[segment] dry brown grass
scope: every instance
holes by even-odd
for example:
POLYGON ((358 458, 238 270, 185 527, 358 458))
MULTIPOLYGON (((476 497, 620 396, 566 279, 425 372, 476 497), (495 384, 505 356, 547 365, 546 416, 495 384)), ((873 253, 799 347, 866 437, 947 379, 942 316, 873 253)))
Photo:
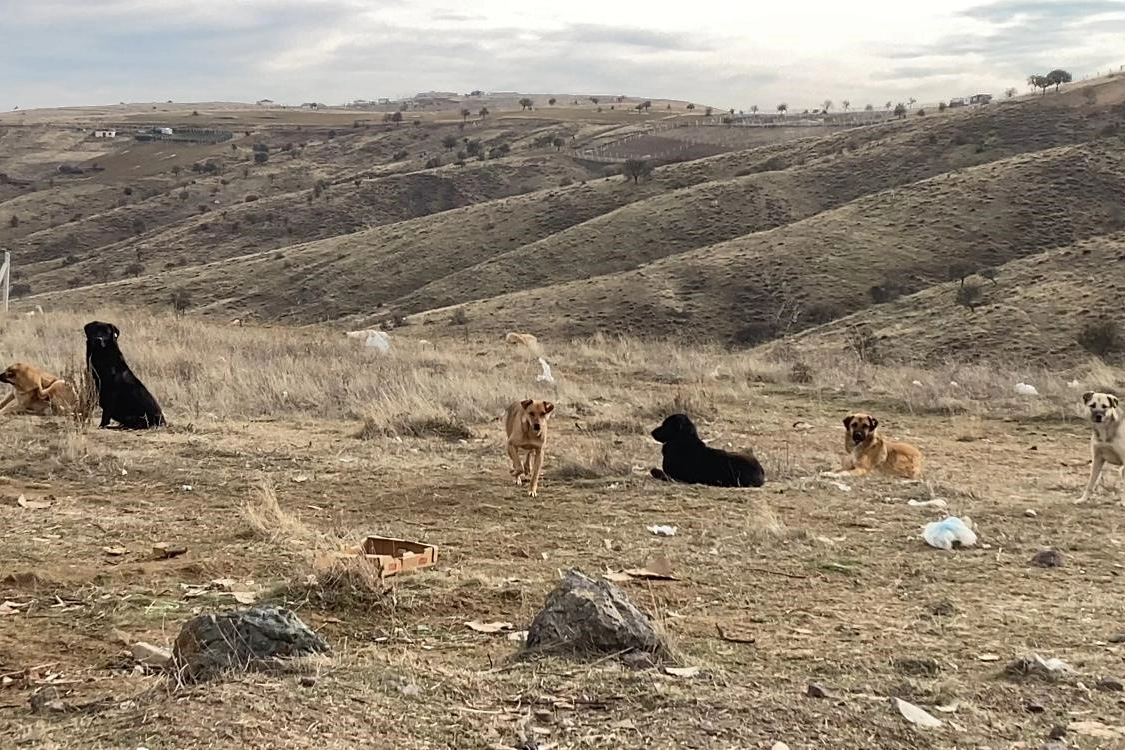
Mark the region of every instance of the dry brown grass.
MULTIPOLYGON (((142 433, 97 430, 62 419, 20 417, 0 431, 0 521, 8 531, 0 564, 17 575, 0 580, 0 600, 27 604, 0 629, 6 674, 47 663, 69 683, 65 702, 115 698, 94 714, 27 718, 26 699, 44 678, 17 678, 0 713, 0 731, 42 746, 75 742, 207 748, 219 721, 242 746, 343 747, 363 740, 433 748, 513 743, 519 728, 573 748, 595 733, 618 746, 639 740, 653 747, 727 747, 784 740, 794 747, 822 743, 825 716, 832 717, 832 747, 918 748, 919 735, 868 695, 905 697, 927 706, 952 691, 963 703, 956 717, 973 743, 1032 741, 1048 731, 1055 716, 1027 716, 1024 701, 1046 699, 1031 687, 999 683, 982 652, 1014 657, 1032 648, 1065 658, 1092 676, 1114 673, 1117 656, 1100 644, 1125 615, 1110 589, 1119 518, 1101 494, 1092 510, 1070 504, 1085 482, 1086 445, 1067 374, 1014 372, 977 365, 929 372, 804 353, 812 383, 790 384, 793 359, 614 337, 545 347, 559 383, 540 497, 531 498, 508 477, 500 413, 511 398, 543 392, 529 363, 496 339, 437 341, 433 350, 402 344, 387 358, 319 330, 218 326, 168 315, 102 310, 79 317, 58 312, 6 321, 5 354, 51 364, 81 354, 81 324, 92 317, 117 323, 127 359, 168 411, 171 428, 142 433), (218 594, 184 599, 181 586, 218 578, 293 608, 333 643, 333 658, 304 675, 231 675, 218 684, 154 691, 155 678, 137 675, 106 633, 111 627, 165 645, 192 613, 235 606, 218 594), (573 566, 592 574, 642 565, 657 555, 669 558, 678 580, 624 584, 628 594, 666 629, 681 664, 702 667, 695 679, 627 670, 613 663, 510 662, 518 643, 467 629, 468 620, 505 621, 525 629, 562 570, 573 566), (764 489, 737 491, 657 483, 643 476, 660 454, 647 432, 672 407, 701 413, 701 433, 718 445, 754 449, 768 470, 764 489), (925 483, 849 479, 846 490, 815 475, 839 462, 842 413, 858 404, 878 414, 888 434, 919 442, 927 456, 925 483), (370 532, 436 543, 440 562, 431 570, 381 581, 363 561, 329 555, 370 532), (936 554, 918 540, 921 525, 941 514, 905 503, 936 498, 977 520, 986 549, 936 554), (453 419, 473 434, 464 440, 403 429, 355 438, 364 423, 390 426, 403 417, 453 419), (1051 571, 1029 568, 1026 559, 1047 543, 1065 551, 1067 566, 1051 571), (902 675, 896 665, 904 658, 935 658, 935 676, 902 675), (1011 399, 1009 382, 1037 375, 1040 399, 1011 399), (182 543, 189 552, 172 560, 152 559, 153 541, 182 543), (812 680, 843 696, 831 705, 803 695, 812 680), (644 528, 655 522, 679 527, 675 537, 655 537, 644 528), (24 508, 12 499, 21 494, 48 507, 24 508), (1081 619, 1067 608, 1077 596, 1085 602, 1081 619), (940 390, 954 376, 962 389, 940 390)), ((1111 693, 1053 692, 1051 711, 1114 711, 1111 693)), ((1120 371, 1102 364, 1087 374, 1099 383, 1118 382, 1120 371)))

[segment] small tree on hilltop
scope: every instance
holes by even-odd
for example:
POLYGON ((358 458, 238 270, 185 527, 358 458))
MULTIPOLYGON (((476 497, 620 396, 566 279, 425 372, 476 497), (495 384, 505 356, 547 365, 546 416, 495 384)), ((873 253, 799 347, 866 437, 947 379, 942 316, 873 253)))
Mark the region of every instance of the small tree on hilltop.
POLYGON ((1073 79, 1071 74, 1067 71, 1060 69, 1056 69, 1049 72, 1046 77, 1047 81, 1049 85, 1054 85, 1057 93, 1061 84, 1071 83, 1073 79))
POLYGON ((482 119, 486 118, 490 115, 488 107, 483 107, 479 110, 478 114, 482 119))
POLYGON ((754 104, 755 105, 751 105, 750 109, 751 113, 756 114, 760 111, 758 105, 754 104))
POLYGON ((785 103, 779 103, 777 106, 777 112, 784 114, 788 111, 788 105, 785 103))
POLYGON ((463 121, 467 121, 467 119, 472 113, 468 108, 464 108, 461 110, 461 114, 463 121))
POLYGON ((692 103, 688 103, 685 108, 689 111, 694 111, 695 107, 696 106, 692 103))
POLYGON ((874 112, 874 105, 869 103, 865 105, 865 111, 870 112, 874 112))
POLYGON ((458 143, 458 138, 452 135, 447 135, 441 141, 442 145, 447 151, 451 151, 458 143))
POLYGON ((653 173, 653 167, 648 161, 639 159, 629 159, 625 161, 622 169, 622 173, 627 180, 631 179, 636 185, 642 177, 646 179, 653 173))
POLYGON ((521 111, 526 110, 531 110, 534 103, 532 99, 528 98, 523 98, 518 101, 521 106, 521 111))
POLYGON ((1017 89, 1014 87, 1010 87, 1005 90, 1005 94, 1006 98, 1013 98, 1017 93, 1017 89))
POLYGON ((1028 78, 1028 85, 1034 88, 1041 89, 1043 94, 1045 95, 1046 89, 1050 87, 1051 83, 1047 76, 1041 75, 1033 75, 1028 78))
POLYGON ((940 103, 939 101, 938 108, 939 112, 945 112, 948 106, 945 101, 941 101, 940 103))
POLYGON ((851 106, 851 102, 848 100, 843 100, 841 104, 842 108, 843 108, 844 112, 847 112, 851 106))
POLYGON ((401 124, 403 120, 403 115, 401 111, 395 111, 391 116, 391 120, 396 126, 401 124))
POLYGON ((826 114, 833 106, 833 103, 831 99, 827 99, 823 101, 823 110, 826 114))
POLYGON ((908 97, 908 108, 912 109, 913 105, 917 102, 916 98, 912 97, 908 97))
POLYGON ((557 151, 561 151, 562 146, 565 145, 565 139, 560 136, 555 136, 552 140, 552 145, 555 146, 557 151))
POLYGON ((905 117, 907 111, 907 107, 901 102, 895 106, 894 111, 894 115, 899 118, 905 117))
POLYGON ((598 105, 600 100, 599 97, 594 96, 596 97, 589 97, 589 101, 594 105, 598 105))
POLYGON ((255 164, 263 164, 268 162, 269 156, 268 151, 259 150, 255 150, 253 156, 255 164))
POLYGON ((556 104, 557 100, 556 98, 552 97, 547 101, 550 106, 554 106, 556 104))

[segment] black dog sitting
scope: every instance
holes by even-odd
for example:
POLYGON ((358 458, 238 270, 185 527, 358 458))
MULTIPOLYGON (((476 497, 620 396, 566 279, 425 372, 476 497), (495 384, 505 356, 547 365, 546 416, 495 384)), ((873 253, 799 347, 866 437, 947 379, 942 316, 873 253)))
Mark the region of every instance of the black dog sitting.
POLYGON ((98 392, 99 402, 102 412, 99 428, 107 428, 113 419, 126 429, 144 429, 166 425, 165 418, 156 400, 128 366, 117 344, 119 329, 113 324, 93 320, 84 326, 86 341, 86 357, 89 371, 98 392))
POLYGON ((662 424, 651 432, 652 437, 662 444, 663 470, 654 468, 650 472, 654 478, 669 481, 727 487, 761 487, 765 481, 764 469, 754 456, 735 453, 707 446, 699 437, 696 427, 689 417, 683 414, 674 414, 667 417, 662 424))

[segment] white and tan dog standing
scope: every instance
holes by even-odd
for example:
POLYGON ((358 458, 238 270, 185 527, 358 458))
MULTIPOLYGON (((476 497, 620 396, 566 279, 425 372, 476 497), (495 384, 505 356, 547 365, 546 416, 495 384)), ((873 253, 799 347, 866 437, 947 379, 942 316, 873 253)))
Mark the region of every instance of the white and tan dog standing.
POLYGON ((1122 413, 1119 407, 1119 399, 1113 394, 1098 392, 1085 392, 1082 397, 1082 402, 1092 428, 1090 444, 1092 462, 1090 479, 1083 493, 1075 502, 1081 503, 1086 501, 1101 477, 1105 463, 1118 466, 1119 479, 1125 472, 1125 432, 1122 428, 1122 413))

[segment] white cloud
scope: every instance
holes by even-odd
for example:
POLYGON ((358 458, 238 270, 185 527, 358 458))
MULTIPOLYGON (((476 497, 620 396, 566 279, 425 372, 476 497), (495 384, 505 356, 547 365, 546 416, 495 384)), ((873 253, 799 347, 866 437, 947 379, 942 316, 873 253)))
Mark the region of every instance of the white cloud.
POLYGON ((697 0, 691 3, 585 0, 538 5, 512 0, 481 0, 468 7, 446 0, 172 0, 37 0, 5 9, 5 27, 15 29, 0 52, 0 108, 154 100, 200 101, 217 99, 338 102, 430 90, 517 90, 528 93, 615 93, 684 99, 725 107, 771 106, 783 100, 796 110, 828 99, 879 103, 913 96, 924 103, 985 89, 996 93, 1038 71, 1063 66, 1078 77, 1124 63, 1125 0, 1001 0, 987 4, 969 0, 924 4, 885 0, 854 0, 850 5, 803 0, 767 4, 697 0))

